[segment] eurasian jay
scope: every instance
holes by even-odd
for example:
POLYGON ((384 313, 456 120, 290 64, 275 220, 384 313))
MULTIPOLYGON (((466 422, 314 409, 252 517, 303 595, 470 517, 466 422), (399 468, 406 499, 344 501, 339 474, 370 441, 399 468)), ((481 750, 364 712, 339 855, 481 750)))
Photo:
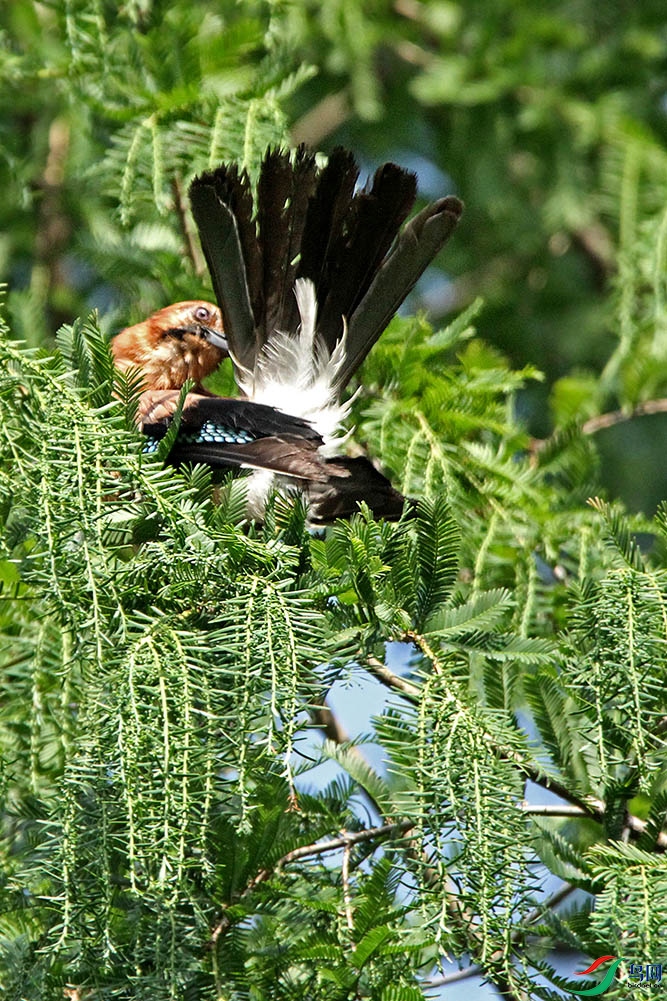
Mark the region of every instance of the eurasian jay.
POLYGON ((405 500, 366 457, 350 458, 339 453, 346 436, 341 430, 351 404, 342 400, 343 391, 411 288, 454 229, 463 207, 452 195, 427 206, 398 233, 416 198, 416 175, 388 162, 364 189, 354 191, 359 171, 351 154, 338 148, 320 170, 313 155, 300 148, 295 155, 269 150, 261 166, 255 211, 249 177, 232 163, 195 178, 190 188, 191 205, 220 308, 201 301, 177 303, 122 331, 111 344, 119 369, 139 368, 145 379, 137 417, 151 447, 165 435, 177 407, 181 387, 189 379, 195 383, 183 406, 178 433, 168 459, 175 464, 204 462, 215 468, 252 470, 248 494, 248 515, 261 519, 268 494, 275 487, 300 490, 307 498, 310 523, 320 524, 351 515, 364 500, 376 516, 394 519, 400 516, 405 500), (200 384, 229 354, 242 398, 233 399, 210 395, 200 384))

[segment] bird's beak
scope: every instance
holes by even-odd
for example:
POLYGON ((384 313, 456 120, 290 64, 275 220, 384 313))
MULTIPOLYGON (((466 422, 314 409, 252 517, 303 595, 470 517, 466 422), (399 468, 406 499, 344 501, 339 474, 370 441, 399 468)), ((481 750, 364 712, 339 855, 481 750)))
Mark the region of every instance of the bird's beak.
POLYGON ((190 333, 203 338, 220 350, 229 355, 229 348, 227 340, 219 331, 199 323, 194 325, 183 326, 170 332, 182 335, 186 333, 190 333))
POLYGON ((208 327, 203 326, 200 328, 203 335, 212 345, 228 354, 229 354, 229 350, 228 343, 225 337, 221 335, 218 331, 208 327))

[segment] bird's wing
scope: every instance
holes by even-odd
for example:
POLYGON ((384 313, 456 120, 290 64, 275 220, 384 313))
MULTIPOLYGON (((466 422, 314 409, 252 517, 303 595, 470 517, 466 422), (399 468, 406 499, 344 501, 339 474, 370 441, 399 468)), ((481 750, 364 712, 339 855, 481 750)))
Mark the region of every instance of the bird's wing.
MULTIPOLYGON (((215 468, 243 467, 269 470, 301 479, 326 479, 325 467, 318 454, 322 439, 307 422, 269 407, 244 400, 190 393, 186 398, 176 438, 169 454, 169 461, 177 466, 183 463, 205 463, 215 468)), ((167 433, 180 397, 177 391, 152 392, 143 394, 140 404, 143 431, 149 440, 148 449, 158 444, 167 433)))
MULTIPOLYGON (((243 469, 266 470, 298 482, 307 495, 312 524, 327 524, 339 517, 348 517, 357 511, 361 502, 366 502, 377 517, 396 519, 401 515, 405 499, 365 457, 325 459, 319 452, 323 439, 307 422, 269 407, 247 401, 193 393, 186 397, 176 438, 167 459, 174 465, 203 463, 217 469, 243 469)), ((148 440, 147 450, 152 450, 168 432, 181 394, 175 391, 146 391, 139 400, 142 429, 148 440)))
POLYGON ((283 435, 279 437, 268 436, 253 441, 235 440, 227 435, 224 439, 218 436, 211 438, 205 432, 200 434, 179 433, 169 455, 169 462, 177 467, 183 464, 205 464, 214 469, 234 469, 265 470, 309 484, 319 481, 326 482, 327 471, 312 444, 297 436, 283 435))

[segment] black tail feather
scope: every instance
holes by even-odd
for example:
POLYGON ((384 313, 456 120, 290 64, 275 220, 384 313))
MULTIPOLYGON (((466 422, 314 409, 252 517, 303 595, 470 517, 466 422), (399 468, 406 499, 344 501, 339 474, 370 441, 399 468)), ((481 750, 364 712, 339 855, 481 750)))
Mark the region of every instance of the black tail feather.
POLYGON ((202 175, 194 180, 189 191, 192 209, 216 296, 222 315, 224 329, 234 357, 246 368, 252 368, 258 349, 256 335, 256 317, 262 314, 261 283, 258 268, 261 261, 252 212, 252 197, 247 173, 239 174, 235 164, 202 175))
POLYGON ((293 289, 297 275, 298 259, 301 249, 308 202, 316 181, 316 159, 301 146, 292 162, 288 153, 278 150, 270 150, 264 160, 259 180, 257 216, 260 252, 263 269, 264 312, 262 317, 257 317, 261 343, 267 343, 274 331, 296 330, 298 315, 293 289))
POLYGON ((348 213, 330 253, 331 287, 325 301, 320 297, 319 330, 331 351, 342 334, 343 317, 349 320, 366 294, 374 276, 392 244, 416 197, 416 175, 388 162, 376 172, 371 184, 353 197, 348 213))
POLYGON ((327 164, 320 173, 316 189, 310 201, 304 228, 298 276, 310 279, 316 287, 319 303, 328 299, 335 276, 331 262, 335 256, 333 248, 342 231, 351 206, 359 170, 351 152, 338 147, 330 155, 327 164))
POLYGON ((461 203, 451 196, 425 208, 395 239, 417 196, 415 175, 389 162, 379 169, 365 190, 354 192, 359 169, 350 153, 336 148, 322 170, 317 169, 315 157, 300 146, 293 158, 286 151, 269 150, 262 165, 255 218, 248 174, 228 165, 194 179, 190 189, 191 202, 233 357, 245 368, 252 370, 259 351, 275 331, 295 333, 299 320, 293 289, 296 277, 307 277, 314 283, 319 312, 318 332, 331 351, 348 323, 347 358, 340 377, 340 390, 345 386, 412 287, 453 230, 461 212, 461 203))
POLYGON ((364 457, 337 457, 323 463, 329 474, 325 481, 311 481, 308 486, 309 520, 314 524, 327 524, 338 518, 348 518, 357 512, 361 503, 366 503, 375 517, 398 521, 404 510, 406 498, 392 487, 391 483, 364 457))
POLYGON ((369 351, 386 327, 396 311, 428 265, 449 238, 460 217, 463 205, 456 197, 449 196, 429 205, 409 222, 377 272, 365 296, 349 320, 345 361, 339 374, 341 388, 345 385, 361 364, 369 351))

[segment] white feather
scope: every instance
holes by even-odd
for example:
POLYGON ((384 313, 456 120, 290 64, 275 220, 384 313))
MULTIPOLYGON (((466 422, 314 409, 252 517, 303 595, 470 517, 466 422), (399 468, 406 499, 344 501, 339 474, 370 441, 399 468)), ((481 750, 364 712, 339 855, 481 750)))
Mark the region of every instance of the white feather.
POLYGON ((246 505, 246 509, 249 516, 259 520, 263 519, 268 497, 273 487, 275 475, 271 470, 254 470, 248 479, 248 485, 246 505))
POLYGON ((323 454, 334 454, 344 437, 342 425, 349 415, 351 400, 344 404, 338 401, 338 374, 345 357, 345 343, 346 329, 331 354, 317 332, 317 305, 314 285, 309 279, 297 279, 294 289, 301 322, 296 333, 275 331, 258 356, 253 372, 238 366, 240 387, 247 397, 253 401, 271 406, 283 412, 306 419, 324 439, 323 454))

